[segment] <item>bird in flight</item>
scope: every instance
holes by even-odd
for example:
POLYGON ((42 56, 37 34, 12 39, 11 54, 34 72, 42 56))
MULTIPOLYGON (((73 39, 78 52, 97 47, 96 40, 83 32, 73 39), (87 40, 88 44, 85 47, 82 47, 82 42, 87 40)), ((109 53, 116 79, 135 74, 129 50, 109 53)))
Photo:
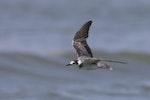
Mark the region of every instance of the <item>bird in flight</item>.
POLYGON ((126 64, 126 62, 116 61, 111 60, 107 60, 96 58, 94 58, 91 50, 86 41, 86 40, 88 37, 89 29, 92 23, 91 19, 90 21, 86 22, 76 33, 74 37, 73 36, 72 44, 75 49, 77 53, 77 59, 70 61, 70 63, 65 66, 75 65, 79 67, 80 69, 84 69, 88 70, 101 68, 105 69, 109 69, 112 70, 112 66, 111 68, 108 64, 102 62, 102 61, 106 62, 110 62, 119 63, 126 64))

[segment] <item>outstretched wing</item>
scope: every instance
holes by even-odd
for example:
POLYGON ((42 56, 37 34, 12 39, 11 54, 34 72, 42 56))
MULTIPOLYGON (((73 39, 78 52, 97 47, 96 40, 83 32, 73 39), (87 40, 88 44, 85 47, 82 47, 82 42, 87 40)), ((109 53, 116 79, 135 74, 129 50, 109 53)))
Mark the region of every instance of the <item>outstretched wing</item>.
POLYGON ((88 35, 89 29, 92 23, 92 21, 89 21, 87 22, 81 27, 79 31, 77 31, 74 37, 72 42, 74 43, 72 43, 77 52, 77 55, 78 57, 83 56, 93 57, 91 50, 86 41, 86 38, 88 38, 88 35))

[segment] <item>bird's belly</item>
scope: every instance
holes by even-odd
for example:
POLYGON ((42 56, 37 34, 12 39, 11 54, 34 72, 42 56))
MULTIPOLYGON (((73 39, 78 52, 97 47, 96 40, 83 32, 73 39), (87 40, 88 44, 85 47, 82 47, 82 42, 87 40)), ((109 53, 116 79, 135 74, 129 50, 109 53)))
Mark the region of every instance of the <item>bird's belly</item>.
POLYGON ((80 68, 80 69, 85 70, 94 70, 98 68, 95 64, 90 64, 92 65, 85 65, 80 68))
POLYGON ((94 70, 98 68, 96 65, 97 64, 84 64, 82 65, 84 66, 80 67, 77 65, 72 65, 72 67, 77 68, 81 70, 94 70))

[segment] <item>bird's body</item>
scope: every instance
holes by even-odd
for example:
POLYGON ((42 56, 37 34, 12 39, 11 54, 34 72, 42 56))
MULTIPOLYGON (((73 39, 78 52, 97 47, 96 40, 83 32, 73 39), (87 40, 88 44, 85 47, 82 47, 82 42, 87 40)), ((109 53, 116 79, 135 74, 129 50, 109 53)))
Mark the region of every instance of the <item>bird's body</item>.
POLYGON ((104 61, 109 62, 124 63, 125 65, 125 62, 115 61, 109 60, 105 60, 97 58, 94 58, 91 50, 86 41, 86 40, 88 37, 88 32, 90 27, 92 23, 92 21, 89 21, 87 22, 81 27, 79 31, 77 31, 72 41, 72 44, 75 49, 76 49, 77 55, 77 59, 72 61, 68 64, 67 65, 67 66, 72 65, 76 65, 81 69, 86 69, 88 70, 100 68, 109 69, 111 70, 112 68, 108 65, 104 63, 101 62, 104 61))
POLYGON ((97 67, 97 62, 99 62, 99 59, 89 57, 85 56, 80 56, 82 57, 78 57, 78 64, 79 68, 84 69, 89 69, 87 70, 92 69, 96 69, 97 67))

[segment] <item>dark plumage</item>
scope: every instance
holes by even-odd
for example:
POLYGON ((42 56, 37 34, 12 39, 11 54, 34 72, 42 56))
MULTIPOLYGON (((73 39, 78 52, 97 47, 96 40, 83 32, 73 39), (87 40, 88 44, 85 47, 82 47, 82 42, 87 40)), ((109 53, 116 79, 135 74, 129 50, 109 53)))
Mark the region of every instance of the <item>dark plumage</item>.
POLYGON ((91 19, 90 21, 86 22, 80 29, 81 30, 77 31, 73 39, 73 45, 77 52, 78 57, 83 56, 93 57, 93 55, 90 48, 87 43, 86 40, 88 37, 89 29, 92 23, 91 19))
POLYGON ((93 55, 91 50, 86 41, 86 40, 88 37, 89 33, 89 29, 92 23, 91 19, 90 21, 87 22, 78 30, 73 38, 72 43, 73 47, 76 49, 77 55, 77 59, 72 61, 68 64, 67 65, 67 66, 75 64, 76 66, 77 64, 79 68, 86 69, 95 69, 100 68, 109 69, 111 70, 112 68, 107 64, 100 62, 102 61, 111 62, 120 63, 127 64, 124 62, 110 60, 106 60, 95 58, 93 58, 93 55))

